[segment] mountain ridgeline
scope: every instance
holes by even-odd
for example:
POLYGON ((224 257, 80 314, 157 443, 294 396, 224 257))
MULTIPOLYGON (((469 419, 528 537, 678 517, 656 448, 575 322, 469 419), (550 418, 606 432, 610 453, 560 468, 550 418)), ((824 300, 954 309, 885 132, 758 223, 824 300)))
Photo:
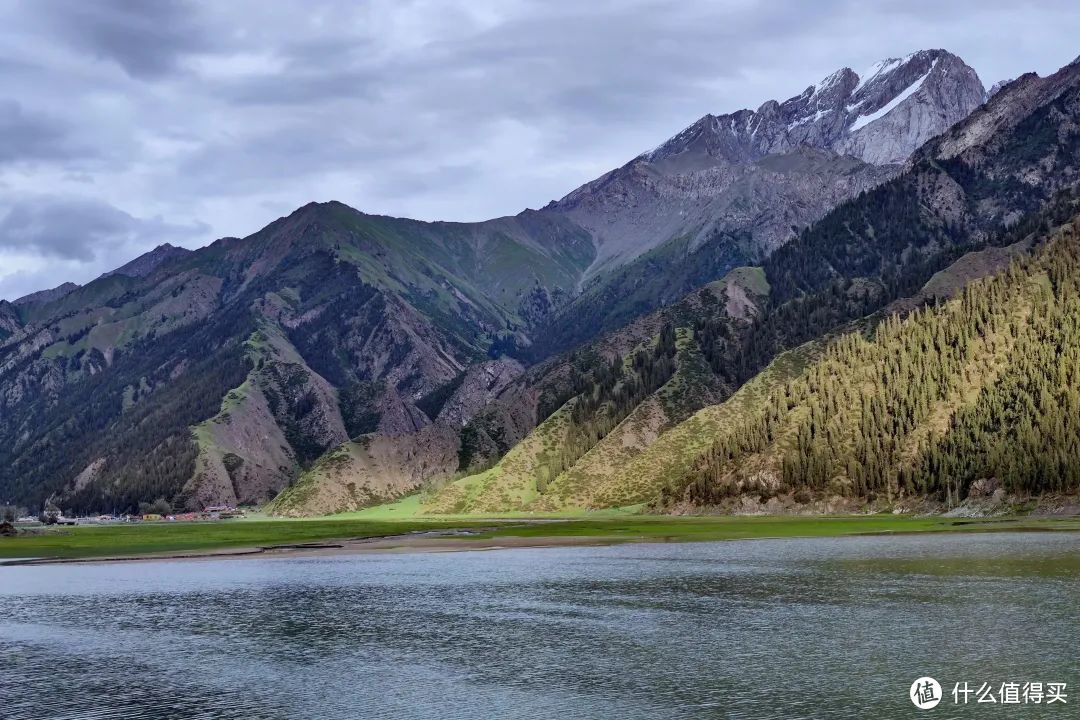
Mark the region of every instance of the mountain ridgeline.
MULTIPOLYGON (((1030 464, 1003 470, 996 459, 973 460, 1003 403, 1048 380, 985 370, 1019 348, 1045 360, 1049 341, 1032 324, 1070 318, 1071 230, 1061 228, 1075 213, 1080 73, 1075 63, 1046 78, 1024 75, 987 99, 975 72, 950 53, 935 49, 881 62, 861 76, 845 68, 785 102, 703 119, 662 145, 540 210, 478 223, 432 223, 368 215, 334 202, 308 205, 246 238, 225 238, 193 252, 164 246, 82 287, 67 285, 0 305, 0 498, 31 506, 54 503, 73 511, 127 510, 160 497, 176 507, 267 503, 273 513, 303 515, 357 509, 419 491, 429 512, 496 512, 648 504, 663 508, 732 507, 744 498, 822 503, 834 496, 867 503, 931 498, 952 505, 999 482, 1007 493, 1071 490, 1072 480, 1022 484, 1030 464), (868 395, 834 377, 842 365, 854 379, 871 367, 893 373, 868 395), (909 399, 889 395, 913 365, 936 379, 909 399), (895 400, 903 420, 880 414, 895 400)), ((1009 447, 1027 453, 1047 440, 1033 414, 1031 430, 1009 447)), ((1063 413, 1072 407, 1046 386, 1063 413)))

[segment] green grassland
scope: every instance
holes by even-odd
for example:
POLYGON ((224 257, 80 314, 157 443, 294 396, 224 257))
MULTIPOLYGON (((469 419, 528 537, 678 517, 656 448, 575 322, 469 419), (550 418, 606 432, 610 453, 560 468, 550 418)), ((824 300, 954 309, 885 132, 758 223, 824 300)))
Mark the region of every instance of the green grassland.
POLYGON ((181 553, 233 548, 250 548, 269 545, 296 544, 330 540, 388 536, 412 532, 476 526, 488 528, 492 521, 459 521, 455 523, 431 519, 386 521, 324 518, 317 520, 270 520, 123 524, 94 526, 80 526, 22 532, 18 537, 0 538, 0 558, 43 557, 81 558, 162 553, 181 553))
MULTIPOLYGON (((0 539, 0 558, 95 558, 167 553, 173 554, 401 535, 406 533, 458 529, 473 529, 466 537, 474 539, 523 538, 584 538, 604 542, 645 542, 712 541, 764 538, 787 538, 900 533, 1014 531, 1080 531, 1080 519, 1054 519, 1025 517, 972 519, 878 515, 821 517, 773 516, 749 517, 727 516, 689 517, 635 515, 622 510, 571 516, 554 514, 530 516, 530 521, 512 517, 468 516, 435 519, 408 517, 404 507, 398 518, 392 519, 385 509, 379 514, 356 513, 313 520, 241 520, 206 523, 151 523, 127 525, 73 527, 21 533, 18 537, 0 539)), ((442 540, 451 547, 462 535, 442 540)))

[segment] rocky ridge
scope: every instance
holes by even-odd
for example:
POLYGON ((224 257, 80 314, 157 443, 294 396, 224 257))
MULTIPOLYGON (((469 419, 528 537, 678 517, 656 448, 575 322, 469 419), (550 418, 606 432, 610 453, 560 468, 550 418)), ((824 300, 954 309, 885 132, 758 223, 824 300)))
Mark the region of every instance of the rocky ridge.
POLYGON ((985 90, 975 71, 958 57, 943 50, 923 50, 901 58, 884 59, 860 75, 845 67, 785 101, 767 101, 757 109, 705 116, 659 146, 549 205, 546 210, 565 214, 593 234, 598 254, 589 274, 622 264, 678 235, 689 234, 700 241, 716 230, 742 229, 750 232, 754 249, 767 252, 791 238, 791 224, 763 225, 754 221, 762 212, 808 225, 831 206, 829 194, 841 181, 852 195, 889 177, 876 167, 902 164, 916 148, 962 119, 985 100, 985 90), (848 162, 836 171, 824 173, 789 196, 774 192, 749 207, 740 192, 747 184, 772 188, 776 179, 767 175, 773 168, 759 163, 764 157, 797 154, 808 147, 858 159, 861 163, 848 162), (675 199, 678 213, 663 211, 675 199))

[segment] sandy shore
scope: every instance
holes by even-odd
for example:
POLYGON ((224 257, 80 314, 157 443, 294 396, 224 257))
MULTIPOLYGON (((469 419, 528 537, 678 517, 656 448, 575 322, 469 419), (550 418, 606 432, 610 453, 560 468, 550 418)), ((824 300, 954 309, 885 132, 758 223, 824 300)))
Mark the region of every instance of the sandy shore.
POLYGON ((0 566, 31 566, 61 564, 117 563, 128 562, 209 560, 235 558, 318 557, 371 553, 414 552, 450 552, 569 546, 596 546, 627 542, 626 538, 609 538, 593 536, 571 537, 525 537, 469 538, 459 531, 434 531, 388 536, 237 548, 228 548, 83 558, 35 558, 0 561, 0 566))

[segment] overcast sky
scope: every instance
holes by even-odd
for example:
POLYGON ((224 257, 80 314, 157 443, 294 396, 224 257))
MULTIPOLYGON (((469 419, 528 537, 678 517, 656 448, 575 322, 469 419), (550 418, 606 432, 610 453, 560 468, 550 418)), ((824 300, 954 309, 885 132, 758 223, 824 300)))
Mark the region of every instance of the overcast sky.
POLYGON ((722 113, 791 96, 843 65, 860 72, 878 59, 936 46, 954 51, 975 68, 986 85, 1028 71, 1050 73, 1080 54, 1080 3, 979 0, 824 0, 691 2, 464 0, 460 2, 269 0, 0 0, 0 298, 10 298, 67 281, 84 282, 163 242, 196 248, 224 235, 244 236, 309 201, 337 199, 366 212, 430 219, 477 220, 540 206, 659 143, 707 112, 722 113))

